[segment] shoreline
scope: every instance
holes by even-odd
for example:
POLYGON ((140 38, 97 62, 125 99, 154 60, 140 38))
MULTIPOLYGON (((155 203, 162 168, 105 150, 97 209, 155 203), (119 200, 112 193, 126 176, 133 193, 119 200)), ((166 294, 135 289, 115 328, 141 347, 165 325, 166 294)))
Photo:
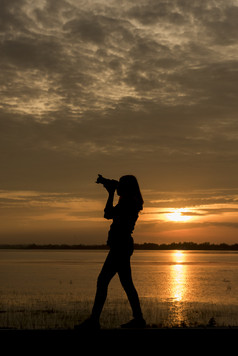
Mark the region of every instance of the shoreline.
MULTIPOLYGON (((162 301, 153 298, 149 299, 142 297, 141 302, 147 324, 145 329, 147 333, 152 330, 163 330, 174 329, 180 330, 221 329, 238 329, 238 304, 220 304, 204 302, 176 302, 162 301)), ((92 306, 93 300, 69 301, 65 304, 65 300, 52 300, 46 299, 27 300, 23 303, 19 304, 17 300, 15 304, 6 301, 0 309, 0 330, 18 331, 25 330, 52 330, 59 331, 63 330, 74 331, 74 326, 87 318, 90 312, 92 306)), ((120 325, 131 318, 130 311, 126 299, 111 299, 106 302, 101 319, 101 330, 116 330, 120 329, 120 325)))
MULTIPOLYGON (((238 251, 238 244, 234 244, 230 245, 225 243, 217 244, 212 244, 208 242, 202 243, 186 242, 182 242, 176 243, 175 242, 168 244, 142 243, 134 243, 134 250, 143 250, 168 251, 173 250, 196 251, 238 251)), ((30 244, 0 244, 0 250, 107 250, 110 248, 105 244, 86 245, 82 244, 71 245, 65 244, 38 244, 32 243, 30 244)))

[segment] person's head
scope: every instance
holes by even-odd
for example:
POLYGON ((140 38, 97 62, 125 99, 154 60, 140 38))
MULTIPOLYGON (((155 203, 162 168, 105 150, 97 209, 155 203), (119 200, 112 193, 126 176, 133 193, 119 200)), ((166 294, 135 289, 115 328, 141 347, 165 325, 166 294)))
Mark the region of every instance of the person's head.
POLYGON ((117 194, 123 199, 127 199, 131 200, 135 202, 138 208, 138 210, 142 210, 143 208, 143 199, 140 190, 138 182, 135 176, 131 175, 125 175, 120 178, 119 181, 117 189, 117 194))

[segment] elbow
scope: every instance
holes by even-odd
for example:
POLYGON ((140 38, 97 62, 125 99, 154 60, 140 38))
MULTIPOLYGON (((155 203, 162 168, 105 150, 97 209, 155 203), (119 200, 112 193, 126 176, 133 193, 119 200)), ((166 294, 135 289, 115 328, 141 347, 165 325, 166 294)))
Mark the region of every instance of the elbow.
POLYGON ((104 213, 104 218, 108 220, 112 219, 111 218, 109 214, 108 213, 104 213))
POLYGON ((107 219, 107 220, 112 219, 112 214, 110 210, 106 209, 104 211, 104 218, 107 219))
POLYGON ((113 208, 106 207, 104 210, 104 218, 108 220, 113 218, 113 208))

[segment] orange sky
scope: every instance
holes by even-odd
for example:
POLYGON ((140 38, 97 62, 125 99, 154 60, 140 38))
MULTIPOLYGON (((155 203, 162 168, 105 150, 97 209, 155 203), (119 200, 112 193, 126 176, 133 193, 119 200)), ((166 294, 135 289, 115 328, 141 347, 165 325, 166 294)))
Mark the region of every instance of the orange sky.
MULTIPOLYGON (((67 193, 41 193, 34 191, 1 191, 1 242, 24 243, 34 242, 39 243, 105 243, 110 222, 103 218, 103 210, 107 195, 103 187, 92 182, 91 188, 97 198, 82 198, 78 195, 67 193), (97 189, 101 194, 96 194, 97 189)), ((222 243, 236 243, 237 233, 238 192, 232 191, 198 191, 178 193, 172 192, 157 193, 142 190, 145 202, 145 206, 139 217, 134 234, 135 241, 141 243, 145 242, 164 243, 188 241, 222 243), (151 200, 152 196, 157 198, 151 200)), ((115 204, 119 198, 115 197, 115 204)))
POLYGON ((135 237, 136 242, 207 241, 237 243, 238 215, 238 170, 237 166, 238 134, 237 108, 238 8, 234 0, 202 1, 139 0, 135 1, 102 0, 96 1, 61 0, 42 1, 12 0, 1 5, 0 22, 1 79, 0 84, 1 101, 0 106, 0 243, 105 243, 109 223, 102 218, 106 195, 104 189, 95 184, 98 172, 115 180, 126 173, 137 176, 145 201, 145 207, 136 226, 135 237))

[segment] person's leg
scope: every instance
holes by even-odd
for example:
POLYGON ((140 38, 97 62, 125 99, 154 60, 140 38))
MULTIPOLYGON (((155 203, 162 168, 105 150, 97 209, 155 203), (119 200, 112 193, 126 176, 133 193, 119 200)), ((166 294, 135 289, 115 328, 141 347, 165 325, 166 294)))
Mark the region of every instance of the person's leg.
POLYGON ((94 304, 92 310, 91 316, 82 323, 73 327, 77 330, 86 329, 94 330, 92 329, 99 329, 100 327, 99 318, 105 302, 107 295, 108 283, 109 285, 110 281, 115 274, 116 273, 115 266, 113 259, 110 252, 109 253, 105 261, 101 271, 98 277, 97 284, 97 289, 94 304))
POLYGON ((100 316, 105 302, 107 297, 107 292, 109 283, 116 273, 116 267, 111 253, 110 251, 105 261, 101 271, 98 277, 97 284, 97 288, 94 303, 92 310, 91 318, 95 320, 99 321, 100 316))
POLYGON ((131 272, 130 260, 130 256, 124 256, 120 261, 120 265, 118 269, 118 274, 122 285, 126 293, 133 312, 133 317, 138 320, 144 319, 143 318, 143 317, 139 299, 138 294, 133 282, 131 272))

